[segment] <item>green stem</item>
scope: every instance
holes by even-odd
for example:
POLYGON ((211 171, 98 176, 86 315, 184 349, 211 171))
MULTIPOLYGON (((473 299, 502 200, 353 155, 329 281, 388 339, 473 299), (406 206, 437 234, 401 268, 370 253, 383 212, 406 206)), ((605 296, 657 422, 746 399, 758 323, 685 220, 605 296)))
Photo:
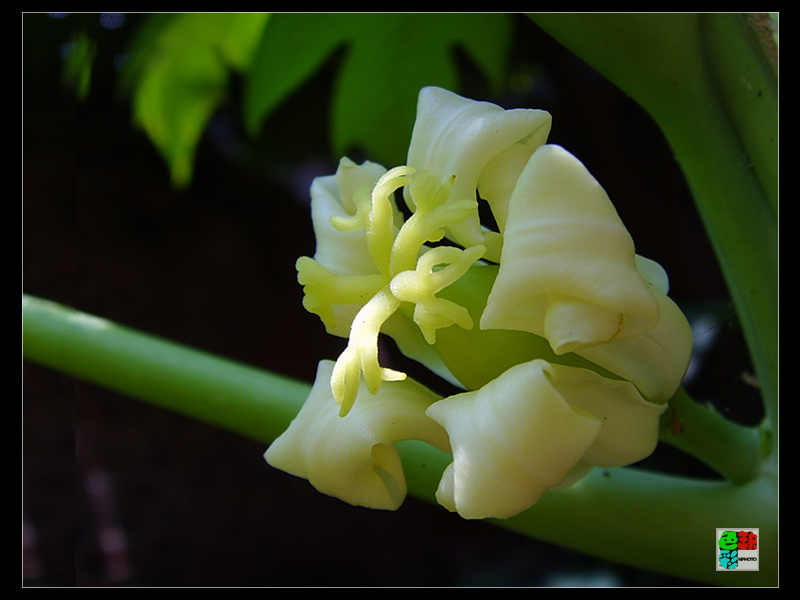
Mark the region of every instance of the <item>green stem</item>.
MULTIPOLYGON (((596 469, 578 484, 563 490, 551 490, 531 509, 511 519, 492 522, 506 529, 593 556, 650 571, 718 585, 767 586, 777 584, 778 546, 778 471, 773 468, 762 469, 757 477, 744 485, 671 476, 629 468, 613 469, 596 469), (729 573, 717 572, 712 542, 716 527, 758 527, 760 539, 760 570, 735 579, 729 573)), ((453 458, 416 440, 398 444, 408 479, 410 495, 432 502, 440 473, 453 458)))
POLYGON ((659 439, 701 460, 727 480, 735 484, 744 484, 758 475, 765 460, 773 450, 770 430, 767 426, 758 428, 741 426, 730 421, 709 407, 701 406, 689 397, 682 387, 670 401, 668 410, 662 417, 659 439))
POLYGON ((517 531, 534 532, 538 538, 614 561, 644 569, 715 584, 755 586, 777 584, 778 546, 777 506, 778 500, 777 474, 765 473, 744 486, 679 478, 625 468, 609 470, 597 469, 579 484, 565 490, 548 492, 533 509, 501 525, 517 531), (730 580, 730 573, 717 572, 712 540, 716 527, 751 527, 760 529, 760 570, 737 580, 730 580))
POLYGON ((279 375, 266 372, 131 330, 111 322, 38 298, 23 295, 23 356, 27 359, 107 388, 268 444, 282 433, 307 398, 310 386, 279 375))
MULTIPOLYGON (((510 530, 620 563, 676 576, 723 584, 772 585, 777 581, 777 453, 773 453, 753 480, 744 485, 698 481, 626 469, 596 470, 584 480, 569 489, 549 492, 534 508, 513 519, 496 523, 510 530), (714 528, 734 525, 760 528, 762 570, 741 575, 717 574, 710 544, 714 528)), ((27 359, 268 444, 286 428, 308 395, 309 385, 186 348, 44 300, 23 295, 23 355, 27 359)), ((434 493, 443 470, 453 458, 423 443, 411 441, 399 444, 411 495, 435 503, 434 493)))

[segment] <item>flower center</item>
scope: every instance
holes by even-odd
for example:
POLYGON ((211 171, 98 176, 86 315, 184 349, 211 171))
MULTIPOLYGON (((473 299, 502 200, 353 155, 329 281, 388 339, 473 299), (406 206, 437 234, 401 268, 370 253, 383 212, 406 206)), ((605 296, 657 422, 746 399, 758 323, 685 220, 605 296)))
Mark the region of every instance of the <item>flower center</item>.
POLYGON ((319 316, 329 329, 335 327, 335 305, 361 305, 351 323, 348 346, 336 361, 331 379, 332 394, 341 407, 340 414, 345 416, 354 403, 362 375, 368 390, 375 394, 382 382, 402 380, 406 374, 380 366, 378 359, 378 336, 384 323, 405 303, 413 304, 412 318, 429 344, 436 343, 436 330, 455 324, 465 329, 472 329, 473 322, 466 308, 454 302, 435 296, 443 289, 458 280, 487 250, 479 244, 465 249, 451 246, 427 247, 426 243, 439 242, 445 235, 445 229, 466 220, 478 210, 475 200, 454 198, 450 194, 454 178, 443 183, 426 172, 415 173, 413 167, 401 166, 387 171, 370 190, 365 187, 356 190, 351 200, 355 211, 348 217, 331 217, 331 226, 342 233, 365 230, 367 249, 377 272, 357 275, 335 275, 311 258, 303 257, 297 261, 298 279, 305 289, 304 306, 319 316), (408 185, 408 204, 412 214, 398 230, 396 226, 397 211, 391 197, 397 190, 408 185))

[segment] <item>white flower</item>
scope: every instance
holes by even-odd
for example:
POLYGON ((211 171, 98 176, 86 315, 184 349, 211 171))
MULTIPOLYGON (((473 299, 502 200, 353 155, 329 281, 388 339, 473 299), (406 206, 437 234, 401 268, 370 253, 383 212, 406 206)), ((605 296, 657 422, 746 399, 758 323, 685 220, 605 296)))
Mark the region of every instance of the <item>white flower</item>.
POLYGON ((691 332, 684 316, 668 295, 668 277, 658 263, 636 255, 633 241, 604 190, 579 161, 561 147, 546 144, 551 116, 539 110, 504 110, 493 104, 472 101, 435 87, 422 89, 407 165, 388 170, 378 165, 342 160, 336 175, 317 179, 312 186, 312 216, 317 242, 316 256, 297 260, 298 278, 305 291, 304 306, 320 317, 328 331, 349 341, 336 363, 321 362, 312 393, 295 421, 265 454, 270 464, 311 481, 320 491, 363 506, 397 508, 405 494, 405 482, 393 443, 408 438, 422 439, 454 455, 436 490, 439 503, 467 518, 510 517, 530 507, 549 489, 574 483, 592 468, 629 465, 648 456, 657 444, 659 419, 683 378, 691 350, 691 332), (391 335, 403 352, 467 391, 443 399, 378 361, 378 336, 391 335), (490 205, 499 230, 490 232, 479 220, 478 198, 490 205), (393 194, 401 189, 411 216, 405 220, 393 194))

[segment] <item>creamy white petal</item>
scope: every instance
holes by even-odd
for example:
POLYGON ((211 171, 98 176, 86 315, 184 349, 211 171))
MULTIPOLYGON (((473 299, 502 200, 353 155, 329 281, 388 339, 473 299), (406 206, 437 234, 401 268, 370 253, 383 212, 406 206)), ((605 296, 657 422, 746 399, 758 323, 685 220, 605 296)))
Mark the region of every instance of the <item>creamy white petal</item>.
MULTIPOLYGON (((501 233, 505 230, 508 213, 508 203, 521 173, 540 141, 538 139, 530 144, 515 143, 499 153, 486 164, 482 170, 478 182, 478 191, 481 197, 489 202, 494 217, 501 233)), ((541 144, 546 140, 541 139, 541 144)))
POLYGON ((656 326, 641 335, 588 348, 576 350, 575 353, 633 383, 645 397, 651 401, 659 403, 666 402, 675 394, 686 372, 691 356, 693 344, 691 328, 684 314, 672 300, 658 289, 654 287, 651 291, 659 304, 660 317, 656 326))
POLYGON ((590 370, 551 364, 550 380, 568 404, 574 408, 582 409, 596 416, 601 424, 600 431, 596 439, 583 455, 581 460, 591 465, 602 467, 619 467, 637 462, 649 456, 655 448, 658 440, 659 419, 668 406, 663 403, 657 404, 646 401, 630 382, 607 379, 590 370))
POLYGON ((315 178, 311 187, 311 210, 313 227, 316 239, 315 260, 335 274, 344 275, 360 275, 378 272, 367 248, 366 232, 363 228, 352 231, 342 231, 333 227, 331 218, 350 218, 356 213, 351 199, 356 189, 363 188, 370 190, 386 170, 378 165, 371 163, 363 167, 356 166, 347 159, 342 159, 336 175, 315 178), (344 193, 339 185, 345 185, 344 193))
POLYGON ((659 305, 636 266, 634 244, 604 190, 577 159, 559 146, 545 145, 536 150, 523 171, 510 200, 499 273, 481 320, 481 328, 522 330, 546 337, 557 354, 638 335, 653 328, 659 319, 659 305))
POLYGON ((318 491, 355 505, 378 509, 396 510, 403 501, 407 490, 401 462, 393 443, 408 439, 419 439, 446 451, 450 450, 448 439, 443 429, 426 415, 425 410, 440 397, 413 380, 384 383, 376 395, 369 394, 362 383, 357 401, 346 417, 339 417, 339 407, 333 398, 330 385, 334 362, 322 360, 318 366, 317 375, 309 397, 289 427, 266 451, 265 458, 269 464, 290 474, 307 479, 318 491))
POLYGON ((640 274, 651 287, 666 295, 669 291, 669 278, 664 268, 657 262, 637 254, 635 260, 636 267, 640 274))
POLYGON ((513 367, 479 390, 455 395, 433 404, 426 413, 447 430, 453 452, 453 464, 445 471, 437 493, 437 498, 441 504, 469 519, 490 518, 508 518, 532 506, 549 488, 559 485, 580 461, 583 454, 595 441, 601 429, 600 419, 582 409, 570 407, 551 380, 552 365, 540 359, 513 367))
MULTIPOLYGON (((408 165, 418 170, 425 170, 443 182, 455 175, 452 197, 475 200, 479 181, 486 200, 498 214, 504 214, 508 182, 516 179, 518 169, 524 166, 524 158, 545 142, 550 129, 551 117, 546 111, 527 109, 505 110, 495 104, 467 99, 441 88, 427 87, 420 90, 416 119, 408 155, 408 165), (517 156, 522 153, 523 160, 499 160, 492 163, 491 176, 480 180, 484 167, 504 152, 517 156)), ((489 259, 493 251, 499 251, 499 245, 486 240, 476 211, 473 217, 451 228, 452 236, 465 247, 483 243, 489 247, 489 259)))
POLYGON ((352 200, 356 191, 362 188, 372 190, 376 183, 388 170, 381 165, 370 161, 365 161, 360 166, 346 156, 340 160, 335 176, 337 185, 339 189, 343 207, 351 214, 356 210, 352 200))

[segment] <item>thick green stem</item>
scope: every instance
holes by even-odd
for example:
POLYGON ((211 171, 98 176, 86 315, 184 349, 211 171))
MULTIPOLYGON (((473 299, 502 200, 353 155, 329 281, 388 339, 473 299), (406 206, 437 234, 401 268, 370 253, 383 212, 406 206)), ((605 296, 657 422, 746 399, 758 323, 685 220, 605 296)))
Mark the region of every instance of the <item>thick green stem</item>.
POLYGON ((756 586, 777 584, 778 546, 777 506, 778 500, 777 474, 765 474, 743 486, 678 478, 626 468, 610 470, 597 469, 577 485, 562 491, 549 492, 533 509, 501 525, 517 531, 535 532, 536 537, 584 552, 648 570, 716 584, 756 586), (716 527, 758 527, 760 531, 760 570, 733 581, 728 573, 715 571, 716 565, 713 538, 716 527))
MULTIPOLYGON (((683 578, 721 585, 764 586, 777 585, 778 545, 778 472, 771 468, 763 469, 758 477, 741 486, 727 482, 698 480, 647 472, 633 468, 601 469, 597 468, 578 484, 563 490, 551 490, 532 508, 514 518, 493 523, 506 529, 584 553, 630 566, 683 578), (743 577, 732 578, 731 573, 717 572, 713 546, 715 531, 719 527, 759 527, 761 571, 737 574, 743 577)), ((452 460, 450 456, 420 442, 411 441, 398 444, 408 477, 409 494, 433 502, 433 494, 442 470, 452 460)))
MULTIPOLYGON (((620 563, 677 576, 722 584, 771 585, 777 581, 777 453, 773 453, 754 479, 743 485, 689 480, 630 469, 596 470, 580 483, 568 489, 549 492, 536 506, 515 518, 496 523, 510 530, 620 563), (743 574, 717 574, 711 547, 713 529, 730 526, 759 527, 761 538, 761 571, 743 574)), ((268 444, 286 428, 308 395, 309 385, 186 348, 44 300, 23 296, 23 342, 24 358, 268 444)), ((444 468, 453 458, 421 442, 410 441, 398 444, 411 495, 435 503, 434 494, 444 468)))
POLYGON ((114 323, 38 298, 23 295, 23 356, 27 359, 107 388, 265 443, 272 441, 284 430, 307 398, 311 386, 278 375, 266 372, 128 329, 114 323))
POLYGON ((773 450, 770 427, 747 427, 736 424, 725 418, 710 407, 700 406, 688 396, 682 387, 670 401, 668 410, 661 419, 660 440, 670 444, 697 458, 732 483, 743 484, 758 476, 764 462, 773 450))

